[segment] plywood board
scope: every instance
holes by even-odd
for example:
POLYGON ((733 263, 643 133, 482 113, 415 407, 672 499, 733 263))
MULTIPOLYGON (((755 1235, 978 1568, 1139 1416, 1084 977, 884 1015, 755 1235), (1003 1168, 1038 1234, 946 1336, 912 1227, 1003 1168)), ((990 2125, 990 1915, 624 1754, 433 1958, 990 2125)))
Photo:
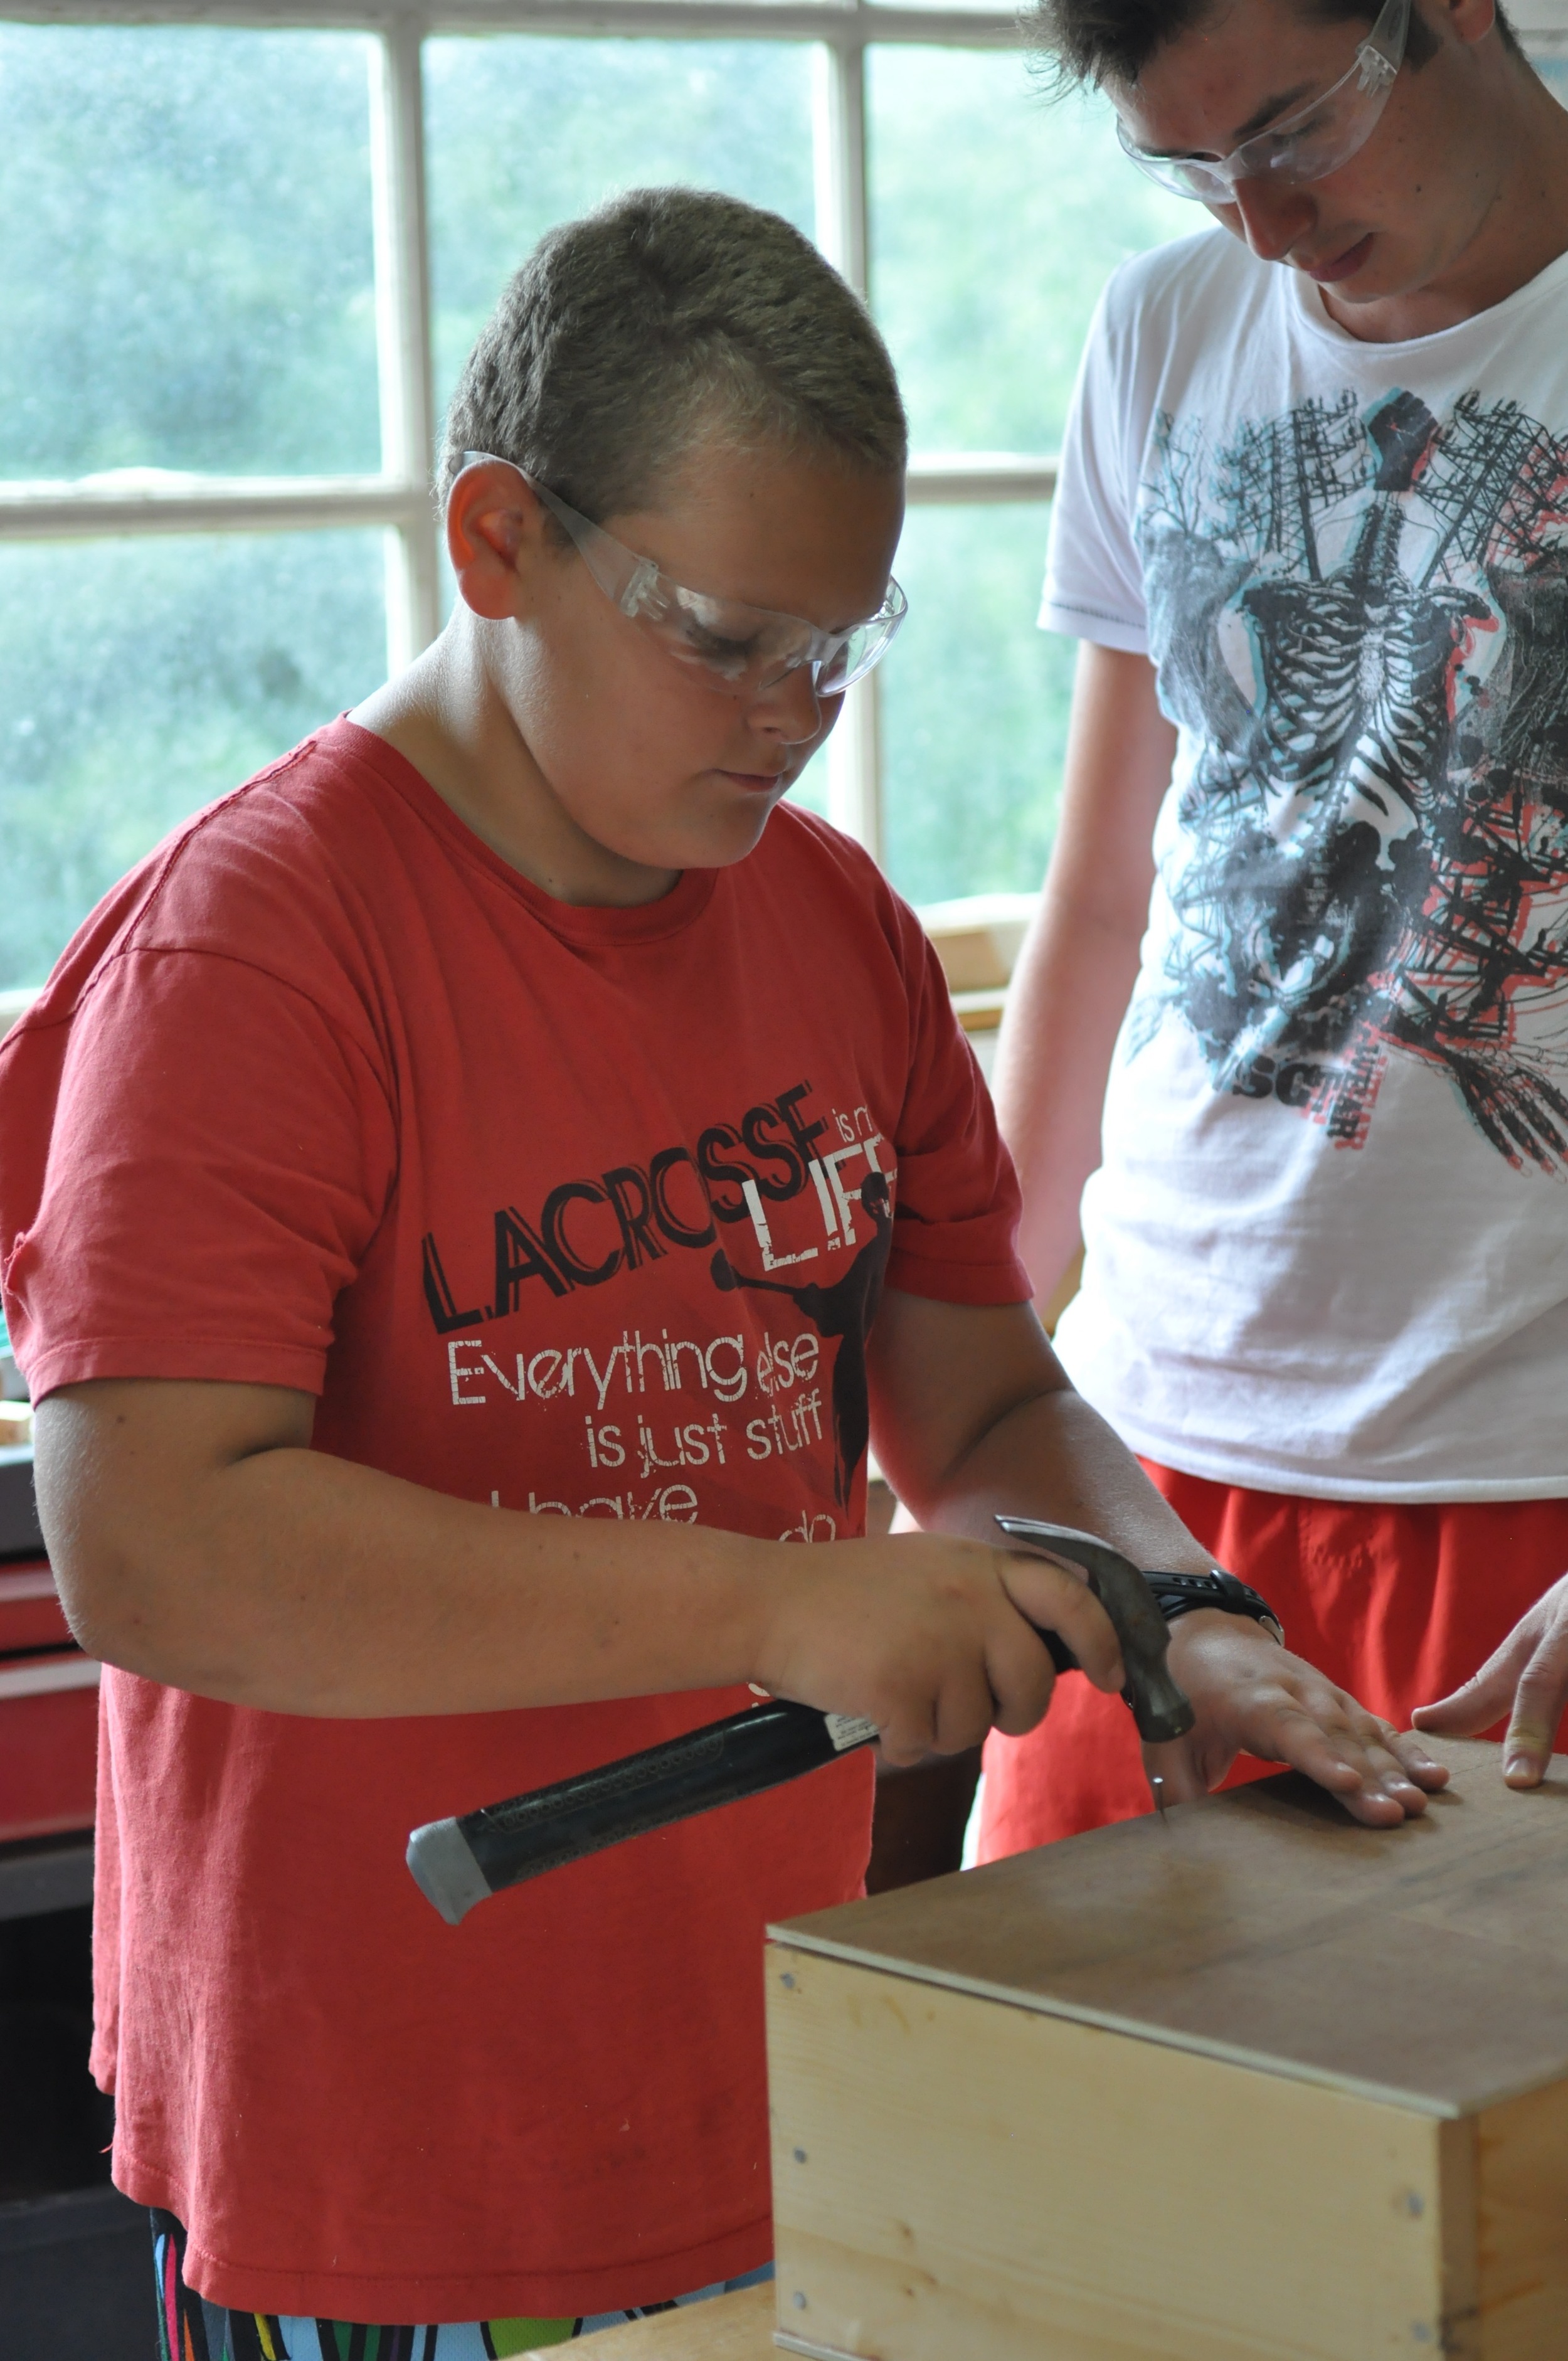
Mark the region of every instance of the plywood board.
POLYGON ((1472 2170, 1475 2127, 1113 2034, 1099 2028, 782 1946, 769 1955, 769 2033, 780 2343, 809 2354, 895 2356, 895 2361, 1374 2361, 1427 2355, 1478 2361, 1472 2170))
POLYGON ((1454 1777, 1423 1818, 1390 1831, 1361 1828, 1309 1783, 1290 1775, 1096 1832, 970 1872, 812 1916, 779 1930, 794 1946, 894 1972, 1449 2118, 1472 2114, 1568 2077, 1568 1760, 1559 1756, 1542 1790, 1519 1795, 1502 1785, 1497 1748, 1463 1741, 1432 1742, 1454 1777))
MULTIPOLYGON (((596 2361, 773 2361, 773 2287, 765 2285, 677 2308, 597 2334, 590 2348, 596 2361)), ((522 2361, 561 2361, 563 2348, 557 2345, 521 2357, 522 2361)))

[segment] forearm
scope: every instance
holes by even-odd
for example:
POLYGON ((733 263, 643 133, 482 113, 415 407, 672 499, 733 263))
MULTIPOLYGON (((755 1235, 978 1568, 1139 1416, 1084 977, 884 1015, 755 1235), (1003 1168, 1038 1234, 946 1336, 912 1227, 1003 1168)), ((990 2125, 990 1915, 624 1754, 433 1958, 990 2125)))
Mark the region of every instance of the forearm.
POLYGON ((998 1047, 993 1086, 999 1124, 1017 1168, 1023 1200, 1018 1247, 1040 1305, 1051 1301, 1080 1244, 1080 1207, 1085 1183, 1102 1160, 1102 1109, 1114 1044, 1135 981, 1142 924, 1101 916, 1072 905, 1054 879, 1011 986, 998 1047))
POLYGON ((1080 1396, 1065 1385, 1035 1394, 1009 1410, 944 1470, 920 1499, 908 1499, 923 1528, 994 1540, 996 1513, 1037 1517, 1097 1534, 1143 1568, 1202 1573, 1214 1562, 1156 1488, 1117 1435, 1080 1396))
POLYGON ((1018 1169, 1025 1204, 1019 1246, 1040 1305, 1052 1300, 1078 1246, 1080 1202, 1085 1181, 1100 1161, 1102 1110, 1114 1043, 1135 984, 1154 875, 1152 840, 1157 813, 1171 775, 1176 734, 1159 709, 1154 670, 1145 656, 1083 643, 1078 660, 1058 832, 1040 904, 1014 971, 997 1053, 995 1090, 1000 1125, 1018 1169))
POLYGON ((990 1722, 1024 1730, 1044 1710, 1050 1667, 1012 1594, 1021 1579, 1029 1612, 1058 1630, 1102 1686, 1115 1678, 1115 1638, 1102 1611, 1076 1581, 1037 1558, 1003 1586, 1004 1553, 946 1536, 791 1548, 716 1528, 516 1513, 447 1496, 312 1448, 314 1401, 291 1389, 203 1381, 97 1380, 61 1389, 38 1407, 38 1479, 45 1532, 72 1627, 90 1652, 155 1680, 234 1703, 305 1715, 349 1718, 496 1711, 754 1683, 771 1694, 873 1720, 894 1762, 975 1746, 990 1722))
POLYGON ((265 1449, 211 1472, 174 1518, 139 1514, 134 1486, 94 1519, 92 1542, 73 1543, 69 1512, 49 1534, 63 1591, 88 1649, 146 1676, 231 1702, 303 1715, 351 1717, 484 1711, 730 1684, 750 1678, 762 1646, 762 1601, 779 1553, 758 1542, 703 1528, 535 1517, 462 1501, 312 1449, 265 1449))

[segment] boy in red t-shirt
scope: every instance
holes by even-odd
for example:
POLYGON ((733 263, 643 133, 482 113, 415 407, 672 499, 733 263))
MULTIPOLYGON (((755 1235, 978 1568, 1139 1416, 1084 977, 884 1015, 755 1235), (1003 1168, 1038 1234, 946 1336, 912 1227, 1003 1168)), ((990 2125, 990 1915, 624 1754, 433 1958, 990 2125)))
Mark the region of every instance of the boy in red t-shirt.
MULTIPOLYGON (((989 1547, 997 1509, 1096 1529, 1146 1565, 1201 1571, 1210 1561, 1056 1368, 1013 1250, 1016 1192, 983 1090, 916 922, 855 845, 781 801, 894 626, 905 425, 889 362, 861 306, 793 229, 730 200, 668 191, 630 197, 544 239, 478 343, 450 415, 441 481, 460 601, 442 639, 401 677, 176 833, 96 910, 0 1055, 0 1224, 7 1315, 38 1407, 38 1490, 54 1564, 79 1636, 104 1662, 95 2070, 117 2096, 116 2183, 154 2210, 170 2351, 308 2351, 316 2321, 382 2323, 370 2353, 467 2361, 755 2271, 770 2249, 759 1955, 764 1922, 854 1894, 867 1857, 872 1769, 865 1758, 580 1862, 444 1927, 403 1870, 409 1828, 677 1733, 746 1703, 749 1685, 875 1720, 894 1762, 1037 1722, 1053 1676, 1033 1621, 1059 1630, 1102 1688, 1121 1675, 1102 1610, 1063 1570, 989 1547), (869 1435, 923 1534, 861 1539, 869 1435)), ((1173 1793, 1200 1793, 1243 1747, 1308 1769, 1368 1823, 1398 1822, 1443 1774, 1250 1622, 1208 1612, 1174 1627, 1172 1662, 1201 1721, 1163 1766, 1173 1793)))

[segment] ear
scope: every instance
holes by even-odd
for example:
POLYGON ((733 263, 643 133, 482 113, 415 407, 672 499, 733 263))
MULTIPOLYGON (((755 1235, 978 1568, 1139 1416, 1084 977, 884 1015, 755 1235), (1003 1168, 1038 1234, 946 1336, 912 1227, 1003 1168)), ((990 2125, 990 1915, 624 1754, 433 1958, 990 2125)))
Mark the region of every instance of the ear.
MULTIPOLYGON (((1441 20, 1445 19, 1458 39, 1466 46, 1475 46, 1495 29, 1497 18, 1496 0, 1440 0, 1431 13, 1441 20)), ((1416 0, 1412 0, 1412 13, 1418 13, 1416 0)))
POLYGON ((543 553, 545 531, 543 508, 520 471, 511 464, 493 459, 466 467, 455 480, 448 499, 445 522, 448 552, 463 600, 475 613, 490 620, 510 620, 518 613, 521 571, 526 569, 531 555, 543 553))

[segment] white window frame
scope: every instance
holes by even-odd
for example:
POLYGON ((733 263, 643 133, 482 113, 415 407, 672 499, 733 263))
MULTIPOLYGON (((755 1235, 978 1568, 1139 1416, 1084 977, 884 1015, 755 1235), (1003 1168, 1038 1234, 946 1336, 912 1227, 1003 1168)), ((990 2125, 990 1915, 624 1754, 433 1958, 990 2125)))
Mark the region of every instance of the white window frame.
MULTIPOLYGON (((435 437, 422 49, 426 35, 532 32, 570 37, 794 40, 815 45, 813 135, 817 241, 861 294, 869 291, 869 222, 864 55, 870 44, 1007 49, 1019 44, 1014 8, 887 5, 881 0, 0 0, 0 22, 82 26, 153 23, 364 32, 375 37, 370 118, 382 469, 376 476, 238 478, 158 474, 105 482, 0 482, 0 543, 145 533, 385 527, 389 671, 400 670, 440 630, 438 526, 430 494, 435 437)), ((876 673, 855 689, 828 750, 830 816, 881 859, 884 837, 876 673)), ((1058 472, 1053 457, 978 451, 913 456, 908 497, 916 505, 1049 500, 1058 472)), ((1532 54, 1568 56, 1568 0, 1515 0, 1513 22, 1532 54)))

